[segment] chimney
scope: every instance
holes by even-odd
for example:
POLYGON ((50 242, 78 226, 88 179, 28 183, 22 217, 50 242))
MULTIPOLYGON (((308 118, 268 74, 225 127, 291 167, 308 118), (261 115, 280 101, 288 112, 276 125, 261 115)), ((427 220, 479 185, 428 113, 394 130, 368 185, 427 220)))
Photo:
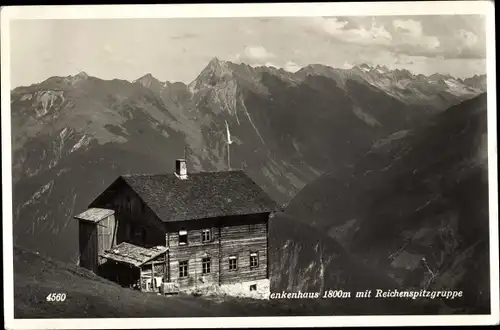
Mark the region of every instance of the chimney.
POLYGON ((177 159, 176 162, 175 170, 175 174, 178 178, 183 180, 186 179, 187 179, 187 169, 186 160, 184 159, 177 159))

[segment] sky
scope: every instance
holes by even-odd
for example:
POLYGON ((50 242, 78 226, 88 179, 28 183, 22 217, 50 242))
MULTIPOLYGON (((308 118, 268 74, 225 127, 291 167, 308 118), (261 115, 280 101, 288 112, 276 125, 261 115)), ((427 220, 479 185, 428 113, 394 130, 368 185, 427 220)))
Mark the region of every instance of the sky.
POLYGON ((485 17, 477 15, 418 16, 293 17, 263 18, 152 18, 130 19, 70 19, 16 20, 11 22, 11 87, 23 86, 40 82, 52 76, 69 76, 82 71, 102 79, 125 79, 131 81, 149 73, 162 81, 180 81, 188 83, 195 79, 213 57, 237 63, 243 62, 250 65, 270 65, 293 72, 309 64, 322 64, 339 68, 347 68, 363 63, 371 65, 384 65, 392 69, 398 68, 428 75, 438 72, 464 78, 478 74, 484 74, 486 70, 486 48, 485 17))

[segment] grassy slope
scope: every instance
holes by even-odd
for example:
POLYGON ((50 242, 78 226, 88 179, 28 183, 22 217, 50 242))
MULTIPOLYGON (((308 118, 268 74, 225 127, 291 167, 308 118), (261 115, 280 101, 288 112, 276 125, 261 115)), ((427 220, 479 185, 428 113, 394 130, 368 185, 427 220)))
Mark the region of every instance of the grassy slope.
POLYGON ((180 316, 217 316, 266 314, 266 309, 261 306, 261 302, 256 303, 251 300, 239 299, 227 299, 223 302, 188 296, 165 297, 127 289, 99 277, 84 269, 45 258, 31 252, 15 247, 14 255, 15 283, 14 287, 15 301, 15 318, 41 318, 46 317, 53 318, 72 317, 157 317, 180 316), (50 292, 67 293, 67 298, 65 302, 47 302, 46 297, 50 292), (231 303, 238 300, 239 304, 231 303))
POLYGON ((345 315, 380 314, 399 314, 418 313, 419 310, 408 304, 406 308, 394 308, 401 305, 402 301, 349 299, 337 300, 311 299, 307 300, 272 300, 266 301, 228 297, 222 298, 207 298, 182 295, 168 297, 126 289, 93 274, 82 268, 46 258, 16 246, 14 252, 14 293, 15 299, 14 310, 16 318, 68 318, 163 317, 256 316, 345 315), (67 299, 63 302, 46 302, 47 294, 54 293, 66 293, 67 299))

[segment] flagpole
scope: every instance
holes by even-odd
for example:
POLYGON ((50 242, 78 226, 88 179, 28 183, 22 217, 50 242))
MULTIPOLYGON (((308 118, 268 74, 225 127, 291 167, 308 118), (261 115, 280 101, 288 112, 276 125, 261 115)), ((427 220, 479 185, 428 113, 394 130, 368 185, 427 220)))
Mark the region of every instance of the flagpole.
POLYGON ((227 148, 227 156, 228 166, 228 170, 231 170, 230 161, 230 144, 232 143, 230 135, 229 126, 227 122, 228 121, 225 121, 227 134, 227 142, 226 140, 227 148))

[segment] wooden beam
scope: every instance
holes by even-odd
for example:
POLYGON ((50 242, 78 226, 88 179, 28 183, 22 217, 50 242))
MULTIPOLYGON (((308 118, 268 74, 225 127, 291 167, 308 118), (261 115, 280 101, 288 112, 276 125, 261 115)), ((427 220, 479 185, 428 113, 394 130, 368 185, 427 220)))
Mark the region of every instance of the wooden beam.
POLYGON ((142 270, 140 267, 139 270, 140 275, 139 282, 139 290, 142 291, 143 291, 142 282, 142 270))
POLYGON ((167 261, 166 260, 167 264, 167 271, 166 269, 167 275, 167 282, 171 282, 171 275, 170 258, 170 251, 168 251, 167 254, 167 259, 166 257, 167 261))
POLYGON ((155 283, 156 284, 154 273, 154 267, 155 263, 153 262, 152 261, 151 267, 152 271, 151 269, 151 286, 153 291, 155 291, 155 285, 156 287, 155 283))
MULTIPOLYGON (((267 221, 266 224, 266 278, 270 279, 269 274, 269 259, 270 261, 269 254, 269 221, 267 221)), ((257 260, 259 266, 260 261, 259 259, 257 260)), ((257 254, 257 258, 260 258, 259 257, 259 254, 257 254)))
POLYGON ((218 272, 218 278, 219 284, 220 286, 222 282, 221 282, 222 264, 222 259, 221 250, 222 246, 221 241, 221 227, 219 223, 218 230, 219 240, 218 244, 219 246, 219 252, 218 259, 219 263, 218 272))

